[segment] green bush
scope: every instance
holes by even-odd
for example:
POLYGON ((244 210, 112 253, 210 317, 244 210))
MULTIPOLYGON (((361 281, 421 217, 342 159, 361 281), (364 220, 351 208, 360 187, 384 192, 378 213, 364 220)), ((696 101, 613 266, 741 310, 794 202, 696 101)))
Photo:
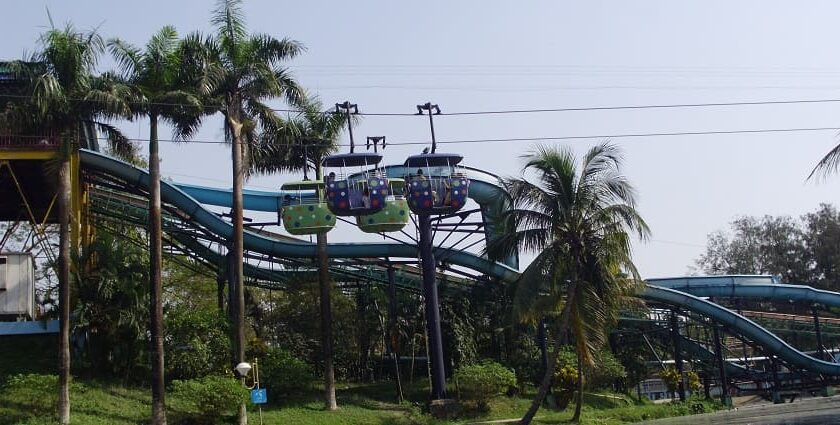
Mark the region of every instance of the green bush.
POLYGON ((264 361, 259 362, 260 384, 268 389, 268 395, 272 401, 278 401, 287 396, 296 392, 310 387, 315 378, 308 364, 288 351, 278 348, 270 348, 267 353, 264 361))
POLYGON ((167 336, 164 346, 166 358, 167 376, 172 379, 192 379, 226 370, 230 363, 230 344, 227 319, 214 307, 204 307, 196 308, 184 305, 179 305, 169 308, 165 317, 167 336))
POLYGON ((9 377, 5 383, 4 388, 12 390, 30 388, 57 388, 58 382, 58 375, 30 374, 17 374, 9 377))
POLYGON ((485 360, 480 363, 462 367, 455 373, 455 377, 458 383, 460 394, 464 399, 474 401, 481 407, 486 408, 490 399, 499 394, 507 392, 511 387, 516 387, 517 383, 515 374, 510 370, 499 364, 493 361, 485 360))
MULTIPOLYGON (((593 390, 597 389, 610 388, 617 379, 627 376, 623 365, 608 351, 603 350, 593 353, 593 365, 589 366, 584 366, 584 383, 587 389, 593 390)), ((575 390, 577 382, 577 355, 572 347, 567 346, 562 348, 558 355, 555 371, 555 382, 570 390, 575 390)))
POLYGON ((219 423, 224 417, 235 414, 239 405, 249 400, 249 392, 239 381, 231 377, 219 376, 209 376, 198 379, 181 381, 177 380, 172 382, 172 395, 186 403, 185 421, 189 423, 210 424, 219 423))

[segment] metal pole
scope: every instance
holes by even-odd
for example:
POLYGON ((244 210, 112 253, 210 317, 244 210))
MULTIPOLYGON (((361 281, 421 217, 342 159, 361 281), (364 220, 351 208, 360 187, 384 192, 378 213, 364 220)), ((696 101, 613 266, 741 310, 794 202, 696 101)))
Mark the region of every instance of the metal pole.
POLYGON ((778 374, 778 368, 777 361, 775 356, 770 356, 771 360, 772 375, 773 381, 773 389, 772 396, 773 402, 777 404, 784 403, 784 401, 781 397, 781 383, 778 374))
POLYGON ((396 294, 395 271, 390 265, 387 270, 388 283, 389 309, 389 322, 390 344, 389 348, 391 356, 393 360, 397 394, 397 401, 402 403, 403 397, 399 365, 397 319, 397 305, 396 294))
POLYGON ((349 101, 346 101, 341 104, 336 104, 336 112, 341 112, 343 109, 346 115, 349 135, 350 141, 350 153, 354 153, 354 138, 352 128, 352 122, 351 115, 358 113, 358 105, 350 103, 349 101))
POLYGON ((712 323, 714 344, 715 348, 715 354, 719 369, 720 379, 721 401, 724 405, 729 406, 728 385, 724 358, 719 327, 716 323, 712 323))
POLYGON ((438 105, 428 102, 422 105, 417 105, 418 115, 423 115, 423 111, 428 111, 429 115, 431 135, 432 141, 431 153, 435 153, 436 149, 436 138, 434 129, 433 118, 433 114, 440 114, 440 109, 438 105))
POLYGON ((436 281, 436 267, 433 249, 433 242, 430 218, 429 214, 422 214, 418 216, 419 228, 419 251, 421 259, 426 316, 426 323, 429 346, 429 358, 431 369, 431 395, 433 400, 446 399, 445 376, 438 296, 436 281))
POLYGON ((680 341, 681 337, 679 331, 679 325, 676 311, 672 309, 670 317, 671 332, 674 348, 674 359, 676 367, 680 377, 678 385, 678 393, 680 401, 685 401, 686 397, 684 379, 684 374, 680 341))
POLYGON ((816 303, 812 307, 812 311, 816 338, 818 357, 821 360, 825 360, 823 341, 822 339, 820 322, 819 317, 819 313, 816 303))

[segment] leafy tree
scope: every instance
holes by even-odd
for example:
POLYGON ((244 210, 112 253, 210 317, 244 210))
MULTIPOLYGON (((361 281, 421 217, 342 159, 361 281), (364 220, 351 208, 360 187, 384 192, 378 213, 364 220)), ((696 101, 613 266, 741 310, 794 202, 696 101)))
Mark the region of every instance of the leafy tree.
POLYGON ((190 92, 189 84, 181 78, 181 62, 178 52, 178 36, 174 27, 166 26, 152 36, 144 51, 117 38, 108 42, 112 55, 117 59, 124 78, 136 95, 131 109, 135 115, 147 117, 149 121, 149 235, 151 306, 151 337, 154 354, 152 364, 152 418, 154 424, 166 424, 164 368, 164 350, 162 288, 161 272, 162 266, 162 242, 158 124, 161 119, 178 122, 184 120, 183 115, 198 115, 201 111, 199 99, 190 92))
MULTIPOLYGON (((635 209, 635 193, 629 182, 620 174, 621 156, 619 149, 608 143, 602 143, 587 151, 578 168, 577 159, 570 150, 541 147, 526 157, 525 171, 535 171, 537 184, 521 178, 504 179, 503 184, 512 199, 512 208, 501 213, 488 249, 491 258, 506 258, 521 249, 537 255, 518 279, 514 301, 514 317, 526 322, 535 323, 543 317, 549 316, 556 344, 549 357, 549 366, 531 406, 521 422, 530 423, 543 401, 551 384, 559 347, 569 344, 572 334, 578 361, 578 372, 582 374, 583 365, 592 363, 592 352, 605 343, 605 331, 617 318, 619 307, 635 289, 640 280, 630 254, 630 231, 644 239, 650 231, 635 209)), ((582 399, 583 379, 579 378, 574 421, 579 420, 582 399)))
MULTIPOLYGON (((270 35, 248 35, 241 9, 241 0, 220 0, 211 20, 216 30, 215 36, 209 38, 195 33, 185 40, 184 51, 187 56, 186 65, 191 68, 190 74, 196 76, 208 99, 205 104, 223 115, 226 139, 232 144, 233 181, 232 223, 234 228, 230 249, 233 256, 233 277, 235 324, 235 362, 245 361, 245 340, 243 266, 244 260, 242 191, 247 172, 250 167, 249 151, 262 131, 279 131, 286 126, 284 122, 266 102, 273 98, 283 98, 290 104, 298 104, 302 97, 302 91, 282 63, 300 53, 303 49, 300 43, 287 39, 278 40, 270 35)), ((243 404, 240 417, 241 422, 247 421, 243 404)))
POLYGON ((175 379, 195 379, 213 373, 220 373, 227 370, 230 362, 230 355, 229 324, 224 315, 211 305, 192 306, 185 304, 174 304, 167 308, 165 319, 167 335, 164 345, 166 356, 169 360, 166 364, 168 377, 175 379))
POLYGON ((806 236, 796 221, 790 217, 779 217, 765 216, 760 219, 753 217, 741 217, 731 222, 732 238, 722 231, 709 235, 706 252, 697 261, 697 265, 705 272, 711 274, 767 274, 780 275, 785 282, 807 282, 811 280, 811 265, 805 241, 806 236))
POLYGON ((27 61, 19 61, 9 64, 12 71, 26 82, 28 99, 7 111, 6 118, 14 127, 31 131, 45 131, 59 133, 61 140, 58 159, 57 200, 59 231, 59 260, 58 269, 60 322, 59 353, 59 422, 65 424, 70 422, 69 382, 70 376, 69 326, 71 261, 70 230, 71 224, 70 201, 71 175, 70 162, 71 156, 79 146, 83 133, 95 128, 105 133, 117 152, 131 153, 135 149, 115 127, 102 120, 129 116, 126 91, 111 75, 95 76, 94 69, 105 44, 97 32, 80 32, 68 23, 64 28, 51 28, 40 37, 38 51, 27 61))
MULTIPOLYGON (((810 280, 817 286, 836 291, 840 289, 840 214, 834 206, 822 203, 817 211, 802 216, 804 228, 804 242, 808 257, 813 263, 810 280)), ((803 258, 798 261, 803 262, 803 258)))

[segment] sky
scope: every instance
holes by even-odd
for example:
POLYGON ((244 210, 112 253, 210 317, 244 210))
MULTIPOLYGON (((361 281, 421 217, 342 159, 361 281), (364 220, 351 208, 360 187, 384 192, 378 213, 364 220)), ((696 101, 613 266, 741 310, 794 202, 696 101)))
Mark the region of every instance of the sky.
MULTIPOLYGON (((437 1, 411 2, 377 1, 336 2, 318 1, 279 2, 266 0, 244 2, 248 30, 301 41, 308 50, 287 64, 299 82, 329 105, 346 100, 359 104, 360 111, 378 113, 415 112, 415 105, 431 101, 447 112, 833 99, 840 100, 839 3, 760 1, 591 1, 583 2, 437 1)), ((638 190, 638 209, 653 231, 651 240, 634 244, 634 258, 643 277, 673 276, 688 273, 703 250, 708 233, 727 228, 730 221, 742 215, 802 215, 825 203, 839 204, 840 175, 819 183, 805 180, 815 163, 838 142, 837 130, 736 134, 628 137, 610 138, 625 151, 624 173, 638 190)), ((806 104, 679 108, 659 108, 439 117, 434 123, 438 141, 509 138, 544 138, 743 130, 840 127, 840 102, 806 104)), ((49 26, 47 8, 57 26, 69 21, 80 29, 96 29, 107 38, 116 37, 141 46, 161 27, 171 23, 182 34, 210 30, 210 13, 216 2, 146 0, 141 2, 20 0, 5 3, 0 34, 0 58, 17 59, 36 49, 38 34, 49 26)), ((165 143, 161 150, 163 175, 175 181, 230 188, 230 154, 227 145, 165 143)), ((385 134, 391 144, 384 153, 386 163, 399 163, 423 147, 398 143, 429 140, 428 120, 418 117, 366 117, 353 131, 359 137, 385 134)), ((466 164, 504 176, 521 176, 522 156, 533 149, 535 141, 444 145, 438 149, 462 153, 466 164)), ((247 186, 267 190, 300 176, 253 177, 247 186)), ((568 147, 581 154, 603 137, 541 142, 568 147)), ((356 230, 344 226, 329 234, 334 241, 371 240, 356 230)), ((210 120, 195 139, 223 140, 220 120, 210 120)), ((120 124, 128 137, 149 137, 143 121, 120 124)), ((107 70, 113 63, 105 57, 100 67, 107 70)))

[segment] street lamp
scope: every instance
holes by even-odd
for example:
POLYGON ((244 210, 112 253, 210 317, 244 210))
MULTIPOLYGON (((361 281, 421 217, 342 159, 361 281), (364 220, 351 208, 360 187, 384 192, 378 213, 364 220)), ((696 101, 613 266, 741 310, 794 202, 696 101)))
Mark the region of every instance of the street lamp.
POLYGON ((260 424, 263 424, 261 405, 267 402, 267 397, 266 390, 259 387, 259 369, 257 360, 255 359, 253 367, 249 362, 241 362, 234 367, 234 371, 238 374, 242 381, 243 386, 251 391, 251 401, 258 406, 260 424), (254 374, 252 378, 252 382, 249 386, 246 382, 246 379, 249 373, 253 368, 254 374))
POLYGON ((246 362, 242 362, 238 364, 237 364, 234 369, 236 371, 240 378, 245 378, 251 370, 252 368, 251 364, 246 362))

